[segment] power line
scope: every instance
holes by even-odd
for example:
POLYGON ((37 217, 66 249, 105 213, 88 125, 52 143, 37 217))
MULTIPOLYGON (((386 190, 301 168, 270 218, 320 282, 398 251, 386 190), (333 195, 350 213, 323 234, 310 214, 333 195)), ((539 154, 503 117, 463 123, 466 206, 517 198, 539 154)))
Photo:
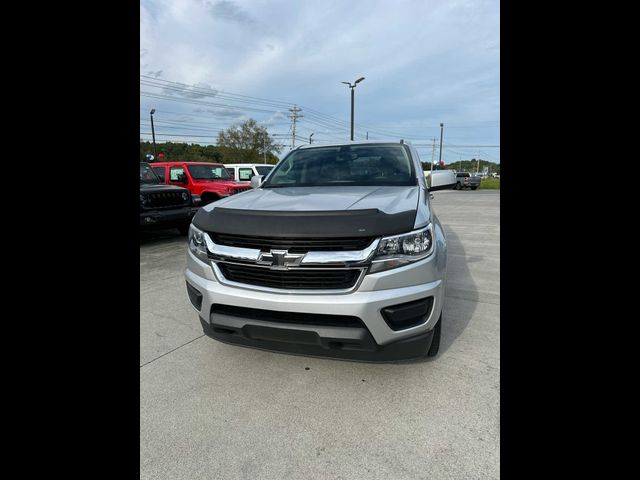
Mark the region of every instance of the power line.
MULTIPOLYGON (((285 109, 291 110, 289 102, 249 96, 228 92, 222 92, 214 89, 185 84, 157 78, 145 75, 140 75, 142 85, 163 89, 166 94, 141 91, 141 96, 188 104, 202 105, 225 108, 242 113, 249 111, 269 113, 281 113, 285 109), (241 106, 200 100, 193 98, 175 97, 170 92, 174 92, 203 97, 218 98, 227 101, 246 104, 241 106), (272 109, 254 108, 258 106, 265 107, 272 107, 272 109)), ((350 130, 350 123, 332 116, 302 105, 307 115, 307 122, 330 131, 337 138, 342 134, 347 134, 350 130)), ((397 138, 413 139, 413 141, 430 140, 430 138, 408 135, 404 132, 388 130, 387 125, 372 126, 358 123, 357 126, 379 136, 397 138)), ((476 127, 455 125, 447 128, 498 128, 498 126, 480 126, 476 127)), ((424 125, 419 125, 420 129, 437 128, 424 125)), ((398 125, 398 128, 410 128, 410 125, 398 125)), ((499 146, 479 146, 483 148, 499 148, 499 146)), ((211 112, 213 116, 220 117, 215 112, 211 112)), ((195 115, 175 112, 180 115, 195 115)), ((425 145, 416 144, 417 148, 425 145)), ((363 139, 364 135, 356 135, 363 139)), ((478 148, 473 145, 469 148, 478 148)), ((498 121, 485 121, 489 122, 500 122, 498 121)), ((458 147, 466 148, 466 145, 458 147)))

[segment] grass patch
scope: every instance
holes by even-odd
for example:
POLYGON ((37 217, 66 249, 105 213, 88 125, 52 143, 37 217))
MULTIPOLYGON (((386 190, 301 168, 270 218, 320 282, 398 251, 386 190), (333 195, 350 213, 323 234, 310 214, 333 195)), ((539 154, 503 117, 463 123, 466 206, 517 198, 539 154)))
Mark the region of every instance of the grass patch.
POLYGON ((498 178, 482 178, 481 181, 479 189, 500 189, 500 179, 498 178))

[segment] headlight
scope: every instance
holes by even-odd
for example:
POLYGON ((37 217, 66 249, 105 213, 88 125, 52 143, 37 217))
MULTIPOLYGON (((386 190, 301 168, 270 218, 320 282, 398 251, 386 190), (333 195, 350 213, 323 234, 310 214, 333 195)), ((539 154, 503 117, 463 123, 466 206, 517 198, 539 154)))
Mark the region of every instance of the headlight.
POLYGON ((204 262, 208 262, 208 254, 205 237, 205 233, 197 228, 191 223, 188 236, 188 248, 196 257, 204 262))
POLYGON ((434 250, 434 242, 433 225, 429 224, 427 227, 405 234, 382 238, 375 253, 369 273, 374 273, 406 265, 413 262, 424 259, 432 254, 434 250))

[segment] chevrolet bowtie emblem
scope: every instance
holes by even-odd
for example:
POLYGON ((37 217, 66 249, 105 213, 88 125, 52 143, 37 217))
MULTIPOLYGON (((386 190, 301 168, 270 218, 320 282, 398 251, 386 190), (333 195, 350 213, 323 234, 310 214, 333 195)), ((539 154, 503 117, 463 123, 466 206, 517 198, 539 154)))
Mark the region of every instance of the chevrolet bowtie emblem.
POLYGON ((261 253, 257 263, 261 265, 269 265, 271 270, 286 270, 293 266, 299 266, 305 254, 289 254, 287 250, 272 250, 268 253, 261 253))

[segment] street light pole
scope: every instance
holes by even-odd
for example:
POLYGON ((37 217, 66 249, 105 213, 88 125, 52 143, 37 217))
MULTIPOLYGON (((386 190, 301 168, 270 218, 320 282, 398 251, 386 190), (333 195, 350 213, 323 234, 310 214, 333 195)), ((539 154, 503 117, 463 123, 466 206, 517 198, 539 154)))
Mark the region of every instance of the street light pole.
POLYGON ((264 164, 266 164, 266 138, 267 134, 266 129, 263 136, 263 152, 264 164))
POLYGON ((439 158, 439 165, 441 164, 442 160, 442 151, 443 133, 443 128, 444 124, 442 123, 440 123, 441 131, 440 143, 439 158))
POLYGON ((155 134, 154 127, 153 116, 155 112, 155 109, 152 109, 150 112, 151 125, 153 142, 154 155, 154 159, 157 159, 156 147, 155 134))
POLYGON ((315 133, 311 133, 309 139, 309 144, 313 143, 312 142, 312 137, 314 134, 315 133))
POLYGON ((351 122, 350 138, 352 142, 354 139, 354 88, 351 88, 351 122))
POLYGON ((361 77, 355 81, 353 85, 349 82, 341 82, 341 83, 349 85, 348 86, 351 90, 351 133, 351 141, 355 140, 354 139, 354 90, 357 84, 363 80, 365 79, 365 77, 361 77))

